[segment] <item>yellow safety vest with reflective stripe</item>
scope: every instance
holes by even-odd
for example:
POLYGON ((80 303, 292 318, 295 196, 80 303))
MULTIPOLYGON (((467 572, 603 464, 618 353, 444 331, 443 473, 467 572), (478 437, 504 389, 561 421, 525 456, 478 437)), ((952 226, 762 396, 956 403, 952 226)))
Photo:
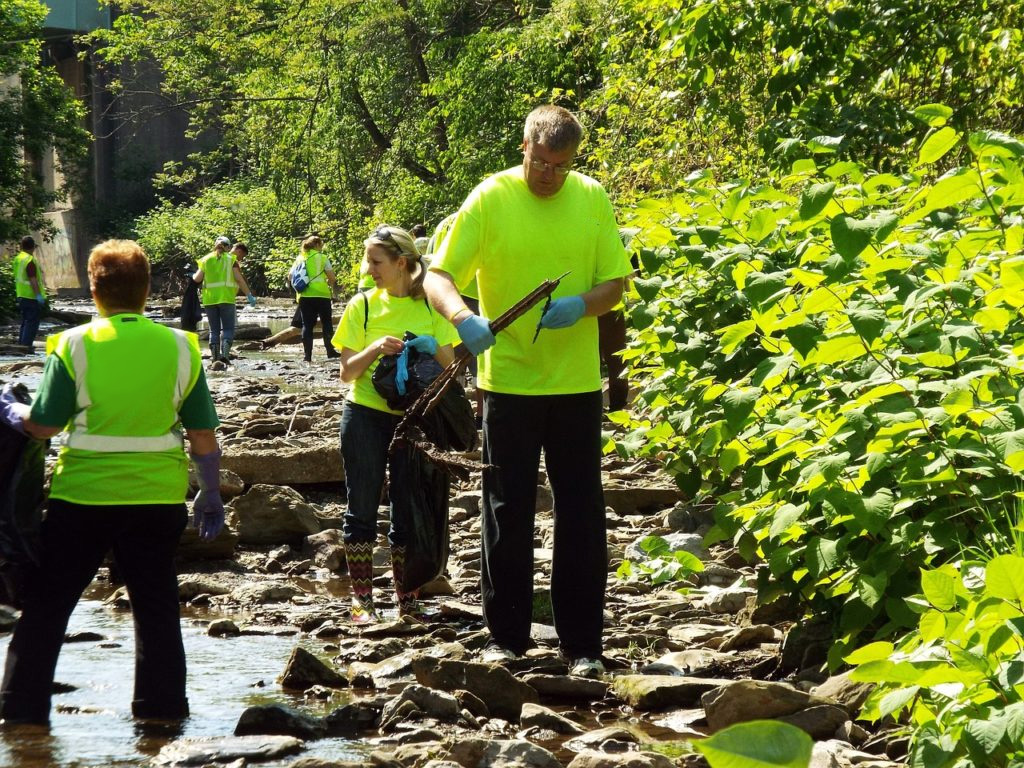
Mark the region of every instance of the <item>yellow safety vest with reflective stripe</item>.
MULTIPOLYGON (((332 298, 332 293, 326 275, 327 258, 321 251, 310 251, 306 252, 304 260, 306 271, 310 279, 309 285, 301 294, 297 293, 297 297, 311 297, 332 298)), ((300 259, 304 258, 300 254, 300 259)))
MULTIPOLYGON (((23 251, 16 255, 13 262, 14 270, 16 296, 20 298, 35 299, 37 293, 33 289, 27 273, 28 266, 35 262, 34 256, 23 251)), ((45 299, 46 293, 38 263, 36 263, 36 278, 39 291, 45 299)))
POLYGON ((217 304, 234 304, 237 291, 237 285, 234 273, 235 256, 229 252, 218 256, 216 252, 212 252, 199 261, 199 267, 204 273, 204 279, 202 284, 201 301, 202 305, 207 306, 217 304))
POLYGON ((67 426, 68 436, 59 456, 51 484, 51 497, 89 505, 141 504, 175 504, 184 502, 188 481, 188 462, 177 412, 197 381, 202 367, 197 335, 155 324, 141 315, 126 313, 98 319, 47 339, 47 352, 58 355, 75 384, 75 414, 67 426))

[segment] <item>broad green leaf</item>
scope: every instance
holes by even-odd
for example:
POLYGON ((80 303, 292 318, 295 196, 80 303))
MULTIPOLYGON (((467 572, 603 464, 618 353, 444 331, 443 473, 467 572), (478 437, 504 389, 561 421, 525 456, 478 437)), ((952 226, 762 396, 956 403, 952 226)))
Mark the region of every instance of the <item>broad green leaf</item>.
POLYGON ((968 141, 968 145, 973 153, 978 157, 993 156, 1009 158, 1018 158, 1024 156, 1024 143, 1013 137, 997 131, 983 130, 971 134, 968 141))
POLYGON ((731 726, 707 738, 692 742, 694 748, 702 754, 712 768, 808 768, 814 743, 805 732, 794 726, 774 720, 756 720, 731 726))
POLYGON ((982 190, 977 172, 973 170, 965 170, 941 179, 932 186, 928 192, 923 208, 914 215, 919 218, 936 209, 957 205, 962 202, 982 195, 982 190))
POLYGON ((645 302, 651 302, 657 297, 662 288, 663 283, 663 279, 657 275, 647 278, 637 278, 633 280, 633 285, 640 297, 645 302))
POLYGON ((755 272, 746 277, 743 291, 753 305, 760 307, 771 297, 776 296, 780 290, 786 287, 787 277, 785 273, 781 272, 767 274, 759 272, 755 272))
POLYGON ((920 689, 917 685, 904 688, 899 688, 887 694, 880 699, 878 706, 879 713, 881 717, 886 717, 901 710, 913 701, 920 689))
POLYGON ((990 561, 985 569, 985 594, 1011 601, 1024 606, 1024 557, 1016 555, 1005 554, 997 556, 990 561))
POLYGON ((832 154, 836 152, 840 146, 843 140, 843 136, 833 137, 835 136, 818 136, 811 139, 807 142, 807 147, 810 152, 814 154, 832 154))
POLYGON ((780 214, 770 208, 759 208, 753 214, 747 229, 746 235, 748 239, 755 243, 760 242, 774 231, 780 214))
POLYGON ((736 347, 756 330, 756 323, 752 320, 746 320, 727 327, 718 331, 721 335, 721 350, 723 354, 729 354, 734 351, 736 347))
POLYGON ((875 661, 881 661, 888 660, 895 651, 895 647, 892 643, 884 641, 876 641, 856 650, 844 657, 844 660, 851 665, 860 665, 875 661))
POLYGON ((922 105, 914 109, 913 113, 915 117, 932 127, 939 127, 944 126, 953 113, 953 109, 943 104, 934 103, 922 105))
POLYGON ((886 322, 886 316, 884 311, 880 309, 853 309, 848 314, 855 331, 869 343, 878 338, 886 322))
POLYGON ((1024 429, 997 433, 989 438, 992 444, 998 449, 1002 459, 1014 472, 1024 471, 1024 429))
POLYGON ((956 606, 956 597, 955 586, 957 577, 955 571, 946 568, 935 570, 927 570, 922 572, 921 577, 922 590, 927 600, 936 608, 942 610, 950 610, 956 606))
POLYGON ((758 398, 758 392, 754 390, 748 390, 730 389, 722 395, 720 399, 727 424, 735 432, 739 430, 743 423, 753 410, 758 398))
POLYGON ((863 357, 866 353, 864 345, 859 337, 855 335, 843 335, 819 343, 816 348, 808 357, 808 361, 824 365, 833 365, 863 357))
POLYGON ((1004 333, 1012 318, 1012 314, 1007 309, 1000 307, 991 307, 989 308, 981 309, 974 314, 973 320, 986 331, 992 333, 1004 333))
POLYGON ((969 719, 965 726, 964 735, 969 748, 981 757, 993 755, 998 749, 1006 733, 1006 722, 998 710, 982 708, 980 717, 976 716, 969 719))
POLYGON ((1009 738, 1010 742, 1016 744, 1024 744, 1024 702, 1016 702, 1007 706, 1003 711, 1006 728, 1006 734, 1009 738))
POLYGON ((943 127, 928 137, 921 147, 918 156, 918 164, 929 164, 934 163, 950 151, 959 142, 960 134, 951 127, 943 127))
POLYGON ((830 226, 832 239, 837 251, 846 259, 851 259, 857 256, 873 241, 882 242, 895 228, 899 220, 896 214, 886 211, 872 214, 862 219, 856 219, 843 213, 833 218, 830 226))
POLYGON ((799 217, 804 220, 809 220, 820 214, 831 200, 836 186, 835 182, 812 184, 805 189, 801 196, 799 211, 799 217))

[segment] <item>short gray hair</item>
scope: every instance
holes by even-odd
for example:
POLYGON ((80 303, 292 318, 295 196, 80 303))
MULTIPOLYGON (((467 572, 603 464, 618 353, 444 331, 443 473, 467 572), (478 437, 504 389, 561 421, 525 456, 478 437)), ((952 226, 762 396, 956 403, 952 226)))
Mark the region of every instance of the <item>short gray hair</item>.
POLYGON ((569 111, 556 105, 548 104, 536 108, 527 116, 524 128, 524 141, 532 145, 539 144, 555 151, 559 151, 570 148, 577 149, 583 139, 583 128, 578 119, 569 111))

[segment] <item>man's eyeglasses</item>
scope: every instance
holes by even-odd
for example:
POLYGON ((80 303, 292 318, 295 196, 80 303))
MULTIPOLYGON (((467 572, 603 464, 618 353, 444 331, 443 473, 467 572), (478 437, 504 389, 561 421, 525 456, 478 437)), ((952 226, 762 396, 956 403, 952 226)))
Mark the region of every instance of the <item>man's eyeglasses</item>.
POLYGON ((538 172, 543 173, 550 170, 556 175, 562 177, 567 176, 571 169, 571 163, 567 165, 557 165, 536 159, 528 158, 528 162, 531 168, 538 172))

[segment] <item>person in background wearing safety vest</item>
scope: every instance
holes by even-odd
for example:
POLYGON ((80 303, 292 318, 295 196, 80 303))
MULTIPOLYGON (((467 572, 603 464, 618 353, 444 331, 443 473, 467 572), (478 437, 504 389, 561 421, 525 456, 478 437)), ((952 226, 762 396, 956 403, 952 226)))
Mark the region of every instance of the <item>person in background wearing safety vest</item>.
POLYGON ((203 372, 197 336, 158 324, 141 315, 150 285, 150 262, 135 241, 109 240, 93 248, 88 261, 90 287, 100 318, 49 338, 42 381, 31 408, 6 397, 0 398, 0 420, 32 437, 46 439, 66 429, 68 437, 57 458, 41 538, 42 564, 27 588, 24 607, 9 646, 0 694, 0 716, 5 724, 48 724, 55 667, 70 615, 110 550, 127 587, 135 624, 136 652, 133 715, 138 718, 181 719, 189 714, 174 555, 186 523, 189 458, 184 449, 184 429, 201 487, 193 505, 193 521, 202 539, 215 539, 224 523, 219 481, 220 452, 214 432, 219 423, 203 372))
POLYGON ((209 346, 214 367, 220 371, 230 363, 230 351, 234 336, 236 324, 235 297, 240 287, 245 294, 250 306, 255 306, 256 298, 250 291, 240 268, 234 251, 228 252, 232 244, 227 237, 221 236, 216 239, 214 251, 199 260, 198 269, 193 276, 194 282, 202 284, 201 300, 209 325, 209 346))
POLYGON ((36 244, 32 236, 26 236, 21 239, 19 252, 15 257, 13 262, 17 302, 21 316, 21 322, 18 340, 19 345, 31 347, 37 333, 43 308, 46 302, 46 292, 40 269, 34 257, 36 244))
POLYGON ((304 263, 309 280, 308 286, 300 293, 296 294, 302 321, 302 331, 301 336, 305 362, 312 362, 312 356, 315 324, 320 320, 326 354, 328 358, 336 358, 340 356, 330 343, 334 333, 332 314, 332 297, 337 284, 335 272, 329 256, 322 253, 323 243, 319 235, 311 235, 304 240, 294 266, 304 263))

